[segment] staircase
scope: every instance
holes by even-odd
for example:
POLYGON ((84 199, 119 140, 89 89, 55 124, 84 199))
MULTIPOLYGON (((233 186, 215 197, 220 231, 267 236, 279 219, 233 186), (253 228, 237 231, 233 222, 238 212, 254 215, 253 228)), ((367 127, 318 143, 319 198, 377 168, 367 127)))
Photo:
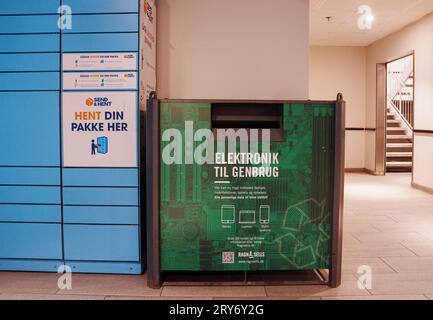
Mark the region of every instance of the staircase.
POLYGON ((406 129, 402 126, 402 122, 395 113, 392 112, 391 108, 388 108, 387 121, 386 155, 386 164, 387 172, 409 172, 412 170, 413 150, 413 139, 412 135, 407 133, 406 129))
POLYGON ((386 166, 387 172, 412 172, 413 152, 413 93, 414 83, 413 72, 403 82, 395 75, 387 75, 392 76, 397 80, 398 78, 398 84, 393 84, 398 87, 397 93, 392 98, 388 95, 386 131, 386 166))

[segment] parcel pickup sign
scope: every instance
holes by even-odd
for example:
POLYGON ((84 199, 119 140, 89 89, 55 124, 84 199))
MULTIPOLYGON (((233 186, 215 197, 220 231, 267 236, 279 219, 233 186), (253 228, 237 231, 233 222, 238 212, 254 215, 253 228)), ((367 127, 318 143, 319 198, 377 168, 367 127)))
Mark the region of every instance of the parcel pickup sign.
POLYGON ((136 92, 64 92, 63 97, 63 139, 64 167, 137 167, 137 117, 136 112, 137 96, 136 92))

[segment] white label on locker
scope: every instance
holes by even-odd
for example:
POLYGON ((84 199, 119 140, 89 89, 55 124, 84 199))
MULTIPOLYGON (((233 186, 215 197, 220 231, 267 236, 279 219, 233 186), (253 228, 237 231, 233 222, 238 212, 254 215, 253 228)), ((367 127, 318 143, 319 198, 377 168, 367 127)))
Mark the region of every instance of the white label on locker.
POLYGON ((63 112, 63 140, 64 166, 69 167, 137 167, 137 92, 64 92, 62 108, 63 112))
POLYGON ((114 70, 137 70, 137 53, 88 53, 78 54, 73 53, 69 54, 63 54, 63 70, 68 71, 90 71, 94 70, 98 71, 105 70, 109 71, 114 70))
POLYGON ((137 90, 137 72, 105 72, 101 73, 83 72, 69 72, 67 73, 63 73, 63 90, 114 90, 118 89, 127 90, 137 90))

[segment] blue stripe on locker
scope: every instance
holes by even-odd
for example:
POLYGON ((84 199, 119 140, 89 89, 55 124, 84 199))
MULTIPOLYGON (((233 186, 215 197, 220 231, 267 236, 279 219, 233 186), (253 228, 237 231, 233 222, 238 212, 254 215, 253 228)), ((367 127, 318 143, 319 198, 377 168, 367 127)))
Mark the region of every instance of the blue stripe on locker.
POLYGON ((62 255, 61 234, 61 224, 37 224, 33 223, 29 224, 21 223, 16 224, 12 223, 0 223, 0 258, 11 259, 61 259, 62 255))
POLYGON ((17 33, 59 33, 58 22, 59 17, 50 15, 40 15, 38 16, 0 16, 0 33, 4 34, 17 33))
POLYGON ((0 222, 36 222, 57 223, 61 222, 61 205, 0 205, 0 222))
POLYGON ((0 92, 0 111, 2 115, 0 118, 0 142, 3 152, 0 152, 0 165, 5 166, 60 166, 60 148, 59 125, 59 92, 0 92))
POLYGON ((19 259, 0 259, 0 270, 7 271, 22 271, 45 272, 57 272, 59 267, 65 263, 60 260, 37 260, 33 259, 33 260, 27 259, 29 260, 19 259))
POLYGON ((64 225, 64 236, 65 258, 67 260, 107 261, 139 261, 139 253, 138 226, 102 226, 68 225, 64 225))
POLYGON ((0 7, 0 14, 56 14, 60 5, 60 0, 45 0, 41 1, 29 0, 9 1, 3 0, 0 7))
POLYGON ((83 13, 119 13, 130 12, 139 13, 139 0, 93 0, 89 1, 81 0, 64 0, 62 4, 71 6, 72 10, 74 14, 83 13))
POLYGON ((93 188, 63 187, 63 199, 65 205, 104 205, 111 206, 109 205, 126 206, 138 206, 138 188, 93 188))
POLYGON ((60 168, 37 168, 15 167, 0 167, 0 185, 60 185, 60 168))
POLYGON ((33 72, 31 73, 0 73, 0 91, 23 90, 59 90, 60 86, 59 78, 60 74, 57 72, 33 72))
POLYGON ((139 224, 139 207, 108 207, 100 206, 102 207, 93 206, 95 207, 75 206, 64 206, 64 223, 85 224, 113 224, 118 225, 122 224, 137 225, 139 224))
POLYGON ((138 187, 138 169, 90 169, 86 168, 80 169, 73 169, 65 168, 63 171, 63 185, 66 186, 121 186, 138 187))
POLYGON ((5 71, 60 71, 60 55, 57 53, 46 53, 30 54, 23 53, 19 54, 0 54, 0 72, 5 71))
POLYGON ((69 30, 64 30, 64 33, 68 33, 73 32, 73 33, 90 32, 139 32, 138 19, 138 14, 115 14, 113 15, 73 15, 73 28, 69 30))
MULTIPOLYGON (((142 267, 140 263, 136 262, 88 262, 84 261, 80 262, 76 261, 66 261, 65 264, 71 267, 73 272, 90 273, 95 273, 118 274, 131 274, 138 275, 142 273, 142 267)), ((2 261, 0 259, 0 269, 2 265, 2 261)))
POLYGON ((31 52, 59 52, 60 35, 56 34, 47 34, 43 35, 0 35, 0 53, 8 53, 31 52))
POLYGON ((63 52, 90 52, 113 51, 119 52, 126 51, 138 51, 138 33, 109 33, 105 34, 63 34, 63 52))
POLYGON ((23 186, 0 186, 0 203, 7 204, 60 204, 60 187, 51 187, 43 186, 45 187, 23 186))

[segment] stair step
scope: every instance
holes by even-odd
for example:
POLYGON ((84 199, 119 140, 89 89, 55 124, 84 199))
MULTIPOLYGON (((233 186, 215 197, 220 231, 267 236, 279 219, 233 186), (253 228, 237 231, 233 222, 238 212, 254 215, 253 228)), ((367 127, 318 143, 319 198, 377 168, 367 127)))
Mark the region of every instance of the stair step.
POLYGON ((389 143, 388 145, 387 143, 387 148, 411 148, 413 147, 412 143, 389 143))
POLYGON ((412 167, 412 162, 399 162, 395 161, 397 162, 386 162, 386 166, 392 168, 396 168, 401 167, 408 168, 412 167))
POLYGON ((387 152, 386 155, 386 157, 412 157, 413 155, 413 153, 411 152, 387 152))
POLYGON ((401 127, 389 127, 388 126, 387 131, 405 131, 405 129, 401 127))
POLYGON ((387 139, 393 140, 394 139, 412 139, 412 136, 410 135, 387 135, 387 139))

